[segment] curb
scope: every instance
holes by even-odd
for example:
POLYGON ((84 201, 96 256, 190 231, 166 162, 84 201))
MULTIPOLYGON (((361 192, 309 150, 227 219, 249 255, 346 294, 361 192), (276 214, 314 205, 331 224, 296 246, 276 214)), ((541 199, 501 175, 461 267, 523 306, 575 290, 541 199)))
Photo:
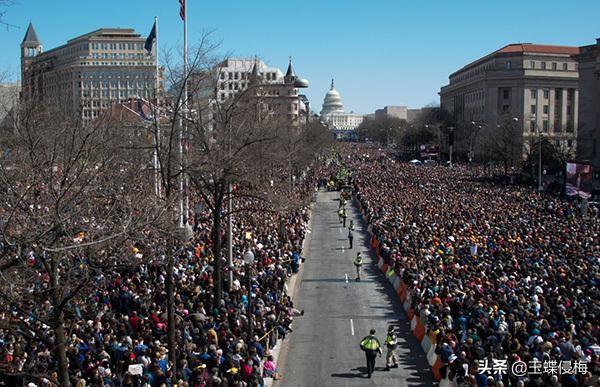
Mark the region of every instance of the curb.
MULTIPOLYGON (((284 293, 289 296, 293 302, 300 284, 304 269, 304 263, 300 263, 298 272, 290 278, 287 284, 287 291, 284 293)), ((315 203, 311 202, 309 209, 309 219, 306 226, 307 233, 306 234, 302 244, 301 255, 303 257, 308 250, 312 236, 312 225, 313 220, 312 213, 313 207, 315 203)), ((280 369, 279 360, 280 354, 284 343, 282 339, 278 339, 275 347, 271 350, 271 354, 278 369, 280 369)), ((272 386, 275 381, 271 378, 264 378, 265 383, 265 387, 272 386)))

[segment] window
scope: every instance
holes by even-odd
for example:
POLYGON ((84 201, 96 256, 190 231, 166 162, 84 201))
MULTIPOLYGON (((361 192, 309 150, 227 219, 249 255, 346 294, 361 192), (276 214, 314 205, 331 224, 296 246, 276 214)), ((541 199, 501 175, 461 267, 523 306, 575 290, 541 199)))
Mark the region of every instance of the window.
POLYGON ((566 71, 568 70, 568 63, 563 63, 563 70, 566 71))
POLYGON ((530 121, 530 130, 531 132, 535 132, 536 124, 536 122, 534 121, 530 121))
POLYGON ((235 76, 234 76, 237 81, 239 78, 239 72, 235 72, 235 76))
POLYGON ((548 120, 544 120, 543 123, 543 132, 547 133, 548 132, 549 124, 548 120))
POLYGON ((221 78, 220 76, 221 80, 224 80, 226 75, 225 76, 225 72, 221 72, 221 78))
POLYGON ((541 62, 541 68, 545 70, 546 68, 546 62, 541 62))
POLYGON ((569 147, 570 149, 573 145, 573 140, 569 139, 567 142, 568 149, 569 147))
POLYGON ((509 90, 503 90, 503 98, 505 99, 509 99, 509 94, 510 96, 509 90))
POLYGON ((530 61, 530 68, 535 69, 535 61, 530 61))
POLYGON ((511 61, 507 61, 506 64, 506 69, 509 70, 512 68, 512 63, 511 61))
POLYGON ((233 78, 233 73, 231 72, 229 72, 228 76, 229 80, 232 80, 233 78))
POLYGON ((537 105, 533 104, 531 106, 531 114, 534 115, 536 114, 536 106, 537 105))
POLYGON ((543 108, 543 112, 544 114, 548 114, 549 112, 549 105, 544 105, 543 108))
POLYGON ((503 113, 509 112, 510 106, 508 105, 503 105, 502 111, 505 112, 503 113))
POLYGON ((552 64, 552 70, 557 70, 557 64, 558 63, 554 62, 552 64))
POLYGON ((544 99, 548 99, 549 97, 549 89, 548 91, 547 89, 543 91, 544 99))

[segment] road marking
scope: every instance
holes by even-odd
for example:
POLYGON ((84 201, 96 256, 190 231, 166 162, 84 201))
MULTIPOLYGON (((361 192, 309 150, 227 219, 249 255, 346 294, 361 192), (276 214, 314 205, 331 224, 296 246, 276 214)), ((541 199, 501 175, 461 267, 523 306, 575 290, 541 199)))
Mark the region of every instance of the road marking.
POLYGON ((342 228, 341 229, 340 227, 339 232, 342 233, 342 228))
POLYGON ((348 274, 346 273, 345 273, 345 281, 347 285, 349 280, 348 278, 348 274))
POLYGON ((342 247, 342 251, 344 254, 345 251, 344 247, 342 247))
POLYGON ((353 337, 355 335, 353 321, 354 320, 350 319, 351 333, 353 337))

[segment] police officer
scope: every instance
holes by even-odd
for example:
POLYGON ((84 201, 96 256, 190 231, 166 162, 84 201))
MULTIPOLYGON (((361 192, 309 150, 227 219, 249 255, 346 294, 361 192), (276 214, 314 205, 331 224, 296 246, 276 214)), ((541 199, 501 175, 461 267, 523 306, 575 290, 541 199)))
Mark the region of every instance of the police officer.
POLYGON ((375 362, 377 354, 382 355, 381 345, 378 339, 374 336, 376 332, 375 329, 371 329, 370 334, 363 339, 360 344, 361 349, 365 352, 367 364, 367 370, 368 378, 370 378, 375 368, 375 362))
POLYGON ((363 260, 360 252, 358 252, 356 257, 353 262, 356 268, 357 276, 356 281, 360 281, 361 269, 363 264, 363 260))
POLYGON ((339 222, 342 223, 343 213, 344 215, 344 210, 341 208, 340 208, 337 213, 338 213, 339 222))
POLYGON ((398 368, 398 357, 395 351, 397 347, 398 343, 397 337, 394 330, 393 326, 390 326, 385 340, 385 344, 387 348, 386 361, 386 370, 390 370, 391 367, 398 368))

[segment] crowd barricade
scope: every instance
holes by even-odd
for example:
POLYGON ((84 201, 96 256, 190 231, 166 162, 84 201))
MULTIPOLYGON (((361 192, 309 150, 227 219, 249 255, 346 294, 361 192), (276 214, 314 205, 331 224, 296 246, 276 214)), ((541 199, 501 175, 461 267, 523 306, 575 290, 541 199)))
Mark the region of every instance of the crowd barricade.
MULTIPOLYGON (((412 299, 411 292, 404 280, 397 275, 393 265, 386 264, 380 254, 380 243, 375 235, 371 230, 370 235, 371 235, 370 244, 378 259, 377 266, 386 277, 396 292, 406 314, 408 321, 410 321, 410 328, 413 335, 419 342, 423 351, 426 355, 428 364, 430 367, 435 380, 439 382, 441 378, 440 370, 443 365, 440 358, 435 352, 437 345, 433 343, 427 333, 427 321, 422 321, 421 317, 412 306, 412 299)), ((359 204, 360 211, 368 223, 365 209, 359 204)))

